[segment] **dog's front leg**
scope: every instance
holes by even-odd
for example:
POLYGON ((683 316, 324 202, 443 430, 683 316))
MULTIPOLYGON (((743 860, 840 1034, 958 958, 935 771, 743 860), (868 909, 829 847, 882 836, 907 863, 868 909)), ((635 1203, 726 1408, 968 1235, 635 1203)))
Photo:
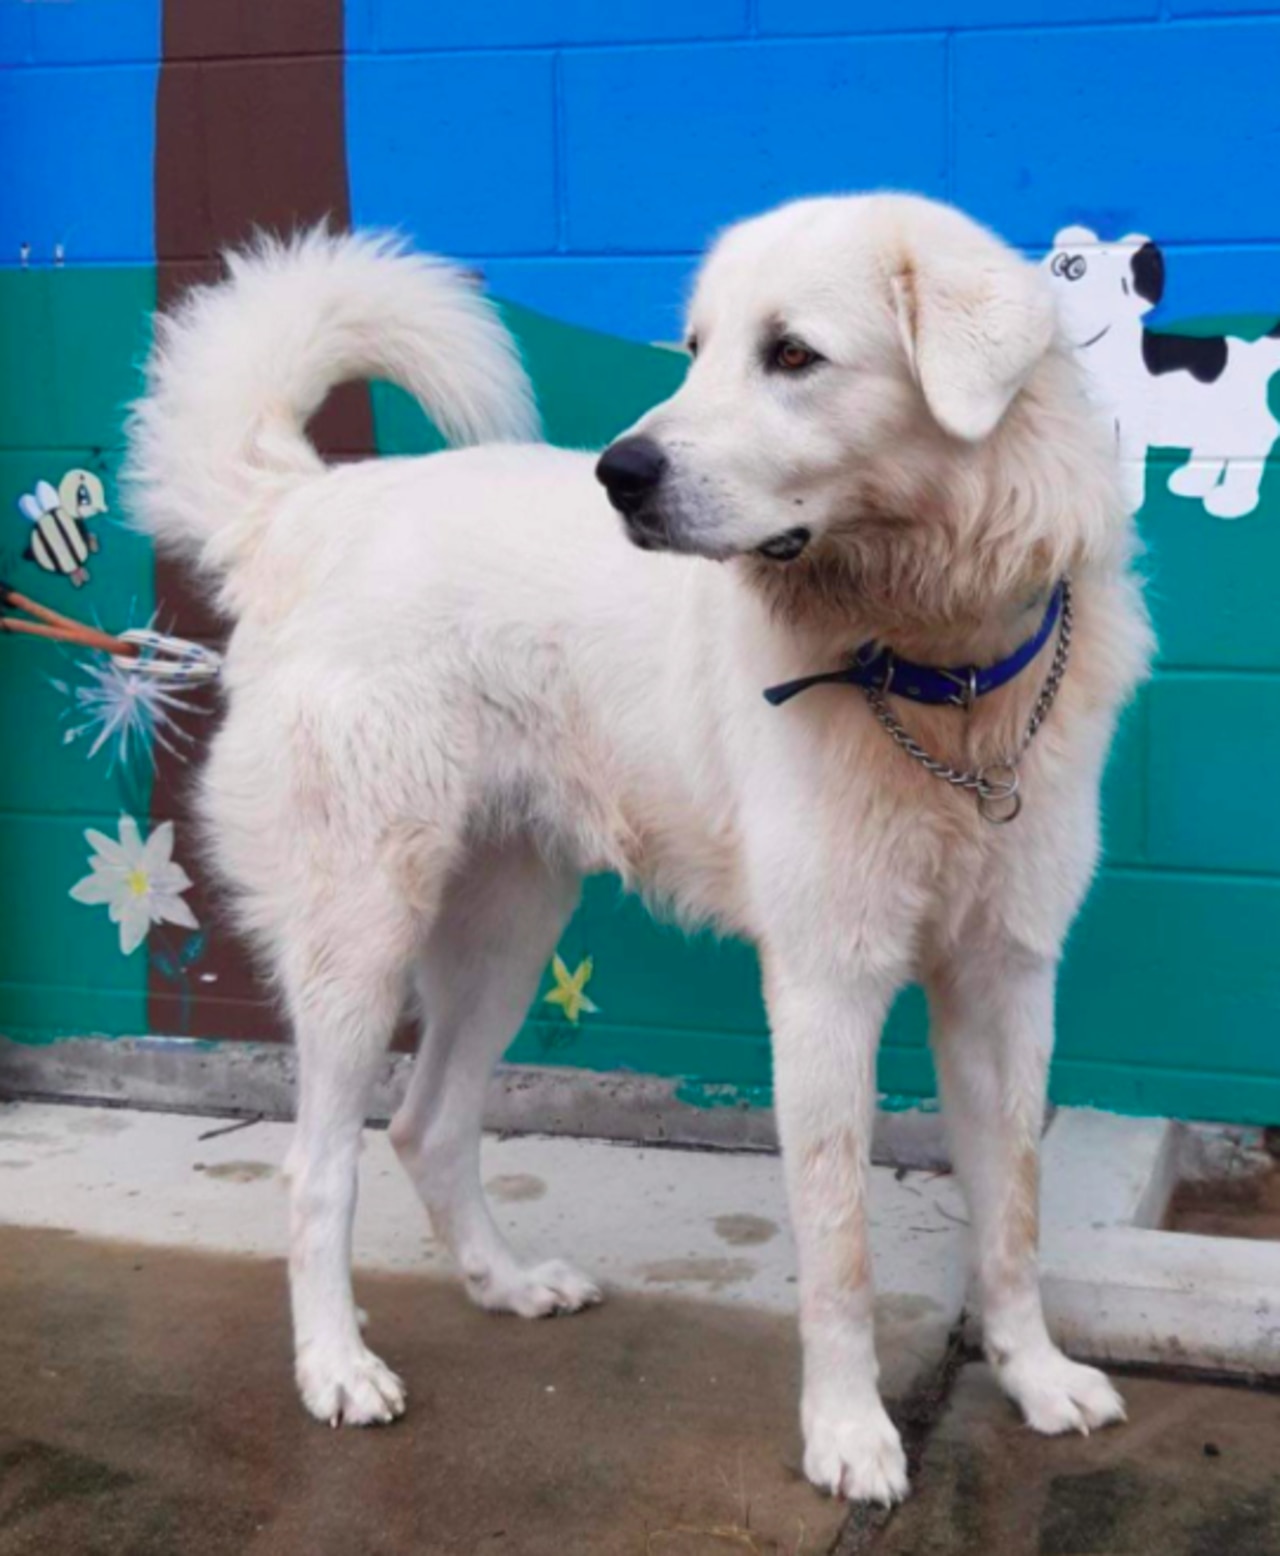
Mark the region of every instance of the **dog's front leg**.
POLYGON ((867 1219, 869 1148, 875 1097, 875 1060, 880 1031, 893 989, 883 981, 842 976, 801 978, 771 966, 768 992, 774 1049, 775 1102, 799 1262, 800 1317, 804 1370, 802 1409, 805 1474, 818 1487, 849 1498, 891 1504, 907 1494, 906 1462, 900 1438, 880 1399, 874 1339, 872 1272, 867 1219))
POLYGON ((1038 1278, 1039 1145, 1054 1024, 1056 961, 1006 942, 969 945, 930 981, 933 1044, 952 1155, 969 1206, 986 1353, 1004 1390, 1017 1402, 1030 1426, 1043 1433, 1085 1432, 1124 1418, 1124 1403, 1102 1372, 1070 1360, 1052 1342, 1045 1323, 1038 1278))

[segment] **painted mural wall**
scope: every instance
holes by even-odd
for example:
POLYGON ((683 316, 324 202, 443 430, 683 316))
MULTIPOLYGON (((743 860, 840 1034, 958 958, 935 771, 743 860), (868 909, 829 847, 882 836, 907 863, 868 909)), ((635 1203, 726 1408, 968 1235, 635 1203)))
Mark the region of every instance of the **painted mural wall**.
MULTIPOLYGON (((116 484, 124 404, 135 392, 151 314, 253 226, 319 220, 396 226, 483 271, 523 344, 555 442, 597 447, 680 380, 679 305, 699 249, 721 223, 796 194, 892 185, 956 200, 1046 264, 1116 441, 1146 542, 1162 652, 1158 673, 1127 721, 1107 780, 1105 869, 1069 949, 1054 1092, 1062 1100, 1197 1116, 1280 1119, 1280 627, 1280 333, 1280 11, 1234 0, 708 0, 481 0, 464 7, 386 0, 275 0, 271 6, 162 0, 0 0, 0 524, 0 578, 24 595, 113 631, 152 624, 213 644, 218 632, 180 576, 126 528, 116 484)), ((280 1036, 275 1015, 208 888, 190 815, 190 780, 217 712, 213 690, 138 681, 92 650, 0 634, 0 1031, 25 1040, 148 1033, 233 1040, 280 1036)), ((752 954, 653 925, 603 879, 590 884, 513 1054, 522 1060, 675 1074, 695 1101, 768 1097, 768 1047, 752 954)), ((333 457, 430 450, 436 439, 414 407, 382 385, 335 395, 316 431, 333 457)), ((887 1094, 925 1096, 932 1089, 919 1001, 908 995, 893 1018, 880 1065, 887 1094)))

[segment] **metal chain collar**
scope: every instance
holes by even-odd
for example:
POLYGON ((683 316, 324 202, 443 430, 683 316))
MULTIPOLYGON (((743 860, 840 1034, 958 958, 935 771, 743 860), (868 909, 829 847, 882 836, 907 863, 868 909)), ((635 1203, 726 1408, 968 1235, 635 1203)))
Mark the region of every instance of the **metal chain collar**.
MULTIPOLYGON (((1054 657, 1019 744, 1006 761, 967 771, 958 769, 932 756, 909 732, 889 707, 885 690, 877 687, 862 688, 874 715, 897 746, 933 776, 954 787, 974 793, 980 816, 994 824, 1005 824, 1014 820, 1022 809, 1018 767, 1052 707, 1060 689, 1069 661, 1073 621, 1070 579, 1062 579, 1062 608, 1054 657)), ((957 695, 955 705, 969 712, 974 702, 970 691, 957 695)))

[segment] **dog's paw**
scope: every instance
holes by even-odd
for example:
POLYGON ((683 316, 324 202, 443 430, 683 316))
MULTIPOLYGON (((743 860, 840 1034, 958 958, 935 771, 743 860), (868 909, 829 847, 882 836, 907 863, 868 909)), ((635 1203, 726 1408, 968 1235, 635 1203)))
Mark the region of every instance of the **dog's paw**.
POLYGON ((878 1398, 867 1405, 848 1409, 841 1414, 827 1409, 813 1413, 805 1429, 804 1475, 818 1488, 846 1500, 870 1502, 890 1506, 906 1498, 909 1488, 906 1459, 899 1434, 878 1398))
POLYGON ((406 1389, 401 1379, 372 1352, 359 1344, 329 1349, 313 1343, 299 1353, 296 1368, 297 1383, 304 1405, 314 1417, 332 1426, 386 1424, 405 1413, 406 1389))
POLYGON ((602 1301, 602 1291, 591 1279, 564 1261, 552 1260, 535 1266, 499 1271, 467 1272, 466 1288, 473 1301, 486 1310, 514 1313, 527 1319, 572 1313, 602 1301))
POLYGON ((1001 1386, 1021 1409, 1026 1422, 1033 1430, 1046 1435, 1057 1435, 1073 1431, 1087 1435, 1092 1431, 1127 1419, 1123 1400, 1102 1371, 1073 1361, 1055 1349, 1013 1358, 996 1370, 1001 1386))

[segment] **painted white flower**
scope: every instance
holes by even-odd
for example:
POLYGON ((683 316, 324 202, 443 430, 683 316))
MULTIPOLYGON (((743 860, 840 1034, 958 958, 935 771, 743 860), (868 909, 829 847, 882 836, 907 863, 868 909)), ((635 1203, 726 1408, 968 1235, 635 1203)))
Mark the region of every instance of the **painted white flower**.
POLYGON ((118 823, 118 841, 90 828, 83 834, 93 850, 90 860, 91 872, 70 889, 71 898, 86 905, 106 905, 112 922, 119 925, 121 952, 129 956, 144 942, 153 924, 170 923, 198 930, 198 921, 181 894, 193 884, 183 868, 172 860, 174 833, 172 822, 162 822, 143 843, 136 820, 124 814, 118 823))
POLYGON ((206 710, 191 703, 187 692, 123 668, 110 659, 104 661, 82 658, 73 662, 71 676, 64 680, 49 678, 49 684, 67 701, 62 713, 63 721, 73 720, 64 731, 63 744, 69 745, 92 736, 87 755, 90 759, 106 746, 110 770, 129 763, 132 750, 145 755, 154 769, 154 748, 157 744, 174 756, 185 760, 184 747, 192 744, 192 736, 174 721, 173 713, 202 715, 206 710))
POLYGON ((174 643, 155 631, 155 613, 135 630, 130 609, 130 626, 125 635, 142 642, 142 657, 126 666, 98 653, 77 656, 63 650, 69 670, 64 678, 47 678, 65 704, 60 716, 65 725, 63 744, 70 745, 88 739, 87 757, 91 759, 106 748, 109 772, 118 764, 126 768, 135 752, 154 770, 156 746, 185 761, 194 737, 178 723, 175 715, 207 716, 209 707, 191 700, 192 692, 219 663, 212 651, 185 644, 190 652, 187 665, 176 664, 172 676, 152 673, 156 663, 155 643, 174 643))

